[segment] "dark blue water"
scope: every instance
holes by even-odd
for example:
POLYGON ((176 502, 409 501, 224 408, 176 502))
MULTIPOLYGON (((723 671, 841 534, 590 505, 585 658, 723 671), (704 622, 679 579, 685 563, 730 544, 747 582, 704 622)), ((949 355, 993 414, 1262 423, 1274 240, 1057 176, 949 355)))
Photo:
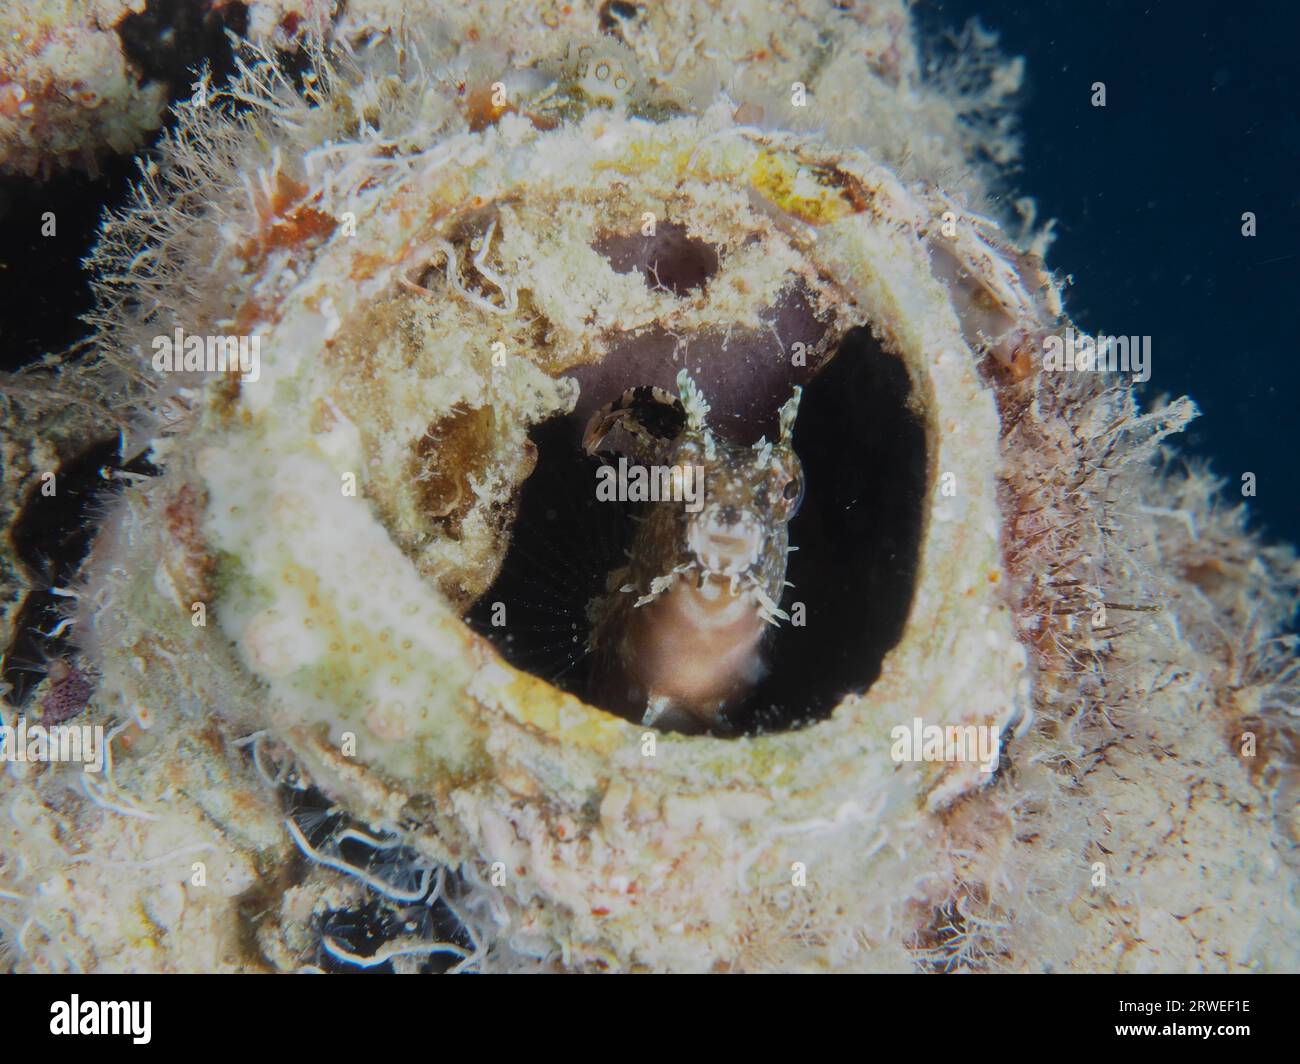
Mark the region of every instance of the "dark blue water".
POLYGON ((1255 473, 1258 497, 1249 501, 1254 520, 1274 536, 1300 542, 1300 486, 1296 408, 1300 385, 1300 97, 1300 5, 1286 0, 1219 3, 1190 0, 1000 3, 975 0, 923 0, 917 11, 924 28, 959 27, 971 16, 1000 33, 1003 52, 1025 56, 1027 76, 1022 103, 1023 167, 1012 179, 1017 192, 1037 197, 1041 218, 1058 219, 1049 265, 1074 277, 1066 302, 1073 318, 1088 331, 1152 336, 1152 376, 1144 395, 1190 394, 1204 413, 1176 443, 1184 452, 1208 458, 1234 500, 1241 497, 1242 473, 1255 473), (1106 83, 1106 107, 1091 106, 1092 84, 1106 83), (1256 214, 1257 236, 1243 237, 1241 215, 1256 214))

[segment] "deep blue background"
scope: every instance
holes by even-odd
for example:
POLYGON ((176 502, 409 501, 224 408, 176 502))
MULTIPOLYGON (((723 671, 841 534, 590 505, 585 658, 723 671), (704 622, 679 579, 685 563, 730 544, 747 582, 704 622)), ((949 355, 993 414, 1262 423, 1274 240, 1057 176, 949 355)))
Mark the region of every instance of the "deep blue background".
POLYGON ((916 11, 924 29, 959 28, 972 16, 1000 34, 1003 53, 1025 56, 1027 78, 1022 100, 1023 164, 1011 184, 1038 200, 1040 219, 1058 219, 1048 265, 1074 278, 1066 303, 1072 317, 1087 330, 1152 336, 1152 377, 1143 394, 1190 394, 1204 413, 1176 443, 1187 454, 1207 457, 1216 473, 1229 478, 1229 499, 1240 499, 1241 473, 1252 470, 1259 480, 1251 514, 1272 535, 1300 543, 1300 483, 1295 412, 1300 378, 1300 2, 1045 1, 1030 4, 972 0, 920 0, 916 11), (1248 239, 1240 235, 1244 211, 1256 213, 1258 236, 1248 239), (1107 107, 1091 107, 1091 85, 1106 83, 1107 107))

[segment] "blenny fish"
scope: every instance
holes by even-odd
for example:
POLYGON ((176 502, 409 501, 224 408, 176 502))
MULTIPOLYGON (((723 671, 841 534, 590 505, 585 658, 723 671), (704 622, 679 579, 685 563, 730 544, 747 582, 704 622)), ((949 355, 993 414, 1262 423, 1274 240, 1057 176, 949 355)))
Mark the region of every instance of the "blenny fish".
POLYGON ((648 726, 687 733, 726 730, 728 709, 733 709, 764 675, 763 637, 789 615, 780 608, 789 550, 788 525, 803 497, 803 473, 791 441, 801 394, 799 387, 780 409, 778 440, 745 446, 716 435, 708 425, 709 405, 685 369, 677 377, 679 399, 651 388, 630 389, 591 417, 583 441, 588 454, 597 454, 611 432, 621 428, 636 459, 680 479, 692 468, 702 480, 702 497, 689 506, 678 491, 648 503, 624 564, 609 574, 605 593, 591 602, 589 646, 595 657, 593 686, 608 707, 648 726))

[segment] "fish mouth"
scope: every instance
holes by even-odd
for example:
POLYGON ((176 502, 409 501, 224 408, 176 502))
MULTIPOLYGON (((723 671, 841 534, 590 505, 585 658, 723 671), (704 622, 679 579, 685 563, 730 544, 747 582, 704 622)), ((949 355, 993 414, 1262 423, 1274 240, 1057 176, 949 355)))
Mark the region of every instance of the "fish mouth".
POLYGON ((694 565, 700 572, 701 579, 711 575, 738 578, 752 572, 758 564, 763 549, 763 538, 757 529, 725 532, 707 529, 692 530, 688 537, 688 544, 694 565))

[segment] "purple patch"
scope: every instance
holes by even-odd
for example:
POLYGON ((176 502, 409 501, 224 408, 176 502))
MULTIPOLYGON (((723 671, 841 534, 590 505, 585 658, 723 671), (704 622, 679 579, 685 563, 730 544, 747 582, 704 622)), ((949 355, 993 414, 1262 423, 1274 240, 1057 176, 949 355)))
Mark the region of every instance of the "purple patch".
MULTIPOLYGON (((65 722, 83 711, 92 691, 92 686, 83 674, 75 668, 65 666, 66 670, 60 678, 52 681, 48 691, 42 700, 41 705, 42 710, 41 721, 42 725, 53 725, 65 722)), ((56 672, 52 669, 51 676, 56 672)))
POLYGON ((806 366, 793 366, 790 354, 793 341, 802 341, 812 348, 823 339, 828 327, 815 317, 805 288, 796 281, 766 315, 773 328, 756 331, 734 328, 728 338, 721 330, 698 333, 685 338, 684 358, 673 359, 679 340, 656 325, 637 334, 613 338, 606 358, 599 364, 576 367, 565 373, 579 382, 581 393, 573 416, 579 436, 594 412, 617 398, 630 386, 656 386, 676 395, 676 375, 683 366, 691 372, 692 378, 711 406, 710 425, 720 436, 744 445, 764 436, 774 440, 779 430, 777 410, 790 396, 794 386, 806 384, 820 367, 822 358, 810 351, 806 366))

